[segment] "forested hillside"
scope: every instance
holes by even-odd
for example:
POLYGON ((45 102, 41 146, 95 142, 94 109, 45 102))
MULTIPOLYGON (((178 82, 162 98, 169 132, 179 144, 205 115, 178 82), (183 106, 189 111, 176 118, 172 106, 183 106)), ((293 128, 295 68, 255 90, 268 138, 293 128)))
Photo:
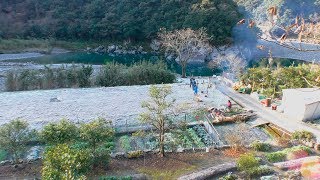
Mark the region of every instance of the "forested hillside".
POLYGON ((196 29, 205 27, 215 44, 222 44, 232 41, 231 36, 232 28, 240 17, 237 7, 233 0, 53 0, 0 0, 0 37, 5 38, 53 38, 67 40, 79 39, 86 40, 145 40, 150 39, 156 35, 160 28, 175 29, 179 29, 185 27, 190 27, 196 29))

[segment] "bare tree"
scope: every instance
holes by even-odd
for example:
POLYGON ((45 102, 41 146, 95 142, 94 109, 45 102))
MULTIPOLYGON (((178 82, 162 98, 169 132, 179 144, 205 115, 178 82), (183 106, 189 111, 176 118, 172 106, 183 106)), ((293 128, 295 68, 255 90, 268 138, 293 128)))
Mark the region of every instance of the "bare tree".
POLYGON ((168 113, 173 105, 174 101, 173 99, 168 99, 168 97, 172 92, 171 86, 164 85, 159 87, 155 86, 151 86, 149 90, 149 95, 150 93, 151 100, 142 103, 142 107, 146 108, 148 111, 144 113, 140 114, 140 121, 151 124, 154 127, 158 134, 159 152, 161 157, 165 156, 164 155, 165 133, 165 128, 169 126, 170 122, 170 120, 168 116, 168 113))
POLYGON ((204 29, 194 30, 187 28, 188 29, 184 29, 172 31, 161 30, 163 31, 158 35, 162 44, 163 47, 165 48, 166 52, 170 52, 173 53, 178 56, 178 63, 181 65, 182 69, 182 77, 186 77, 186 67, 191 58, 193 58, 198 55, 203 55, 209 51, 211 49, 209 43, 209 38, 205 30, 204 29))
POLYGON ((208 63, 208 67, 214 69, 212 68, 217 68, 226 69, 227 72, 230 72, 236 75, 240 75, 242 71, 246 66, 246 61, 240 57, 239 56, 239 55, 231 53, 223 54, 224 53, 219 53, 219 55, 214 59, 208 63))

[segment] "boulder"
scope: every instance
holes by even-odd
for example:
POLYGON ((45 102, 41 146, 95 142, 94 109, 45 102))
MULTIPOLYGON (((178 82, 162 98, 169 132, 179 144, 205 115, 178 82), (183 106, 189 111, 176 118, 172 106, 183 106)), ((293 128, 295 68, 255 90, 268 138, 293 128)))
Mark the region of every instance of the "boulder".
POLYGON ((60 102, 62 101, 57 98, 52 98, 51 97, 50 102, 60 102))
POLYGON ((3 161, 1 161, 0 164, 0 166, 4 166, 12 164, 11 163, 11 161, 7 160, 3 161))
POLYGON ((113 53, 117 48, 117 46, 115 45, 110 45, 110 47, 109 45, 107 49, 108 53, 113 53))
POLYGON ((207 169, 202 170, 197 172, 195 172, 191 174, 179 177, 178 180, 193 180, 204 179, 208 179, 215 176, 226 172, 231 171, 236 169, 236 163, 234 162, 230 162, 232 163, 227 163, 216 166, 211 167, 207 169))
POLYGON ((159 51, 161 43, 157 40, 152 40, 151 45, 150 43, 150 48, 154 51, 159 51))
POLYGON ((106 53, 106 48, 103 46, 102 45, 98 46, 98 47, 94 49, 94 52, 99 53, 106 53))
POLYGON ((269 176, 263 176, 259 179, 262 180, 279 180, 279 177, 275 175, 271 175, 269 176))

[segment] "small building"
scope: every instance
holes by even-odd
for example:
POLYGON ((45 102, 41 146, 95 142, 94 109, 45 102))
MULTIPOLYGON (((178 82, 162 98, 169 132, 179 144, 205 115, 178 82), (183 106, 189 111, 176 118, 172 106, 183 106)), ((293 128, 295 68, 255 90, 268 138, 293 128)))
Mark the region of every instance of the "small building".
POLYGON ((320 88, 302 88, 298 89, 284 89, 283 92, 283 97, 281 106, 282 106, 284 114, 289 118, 293 118, 297 120, 307 121, 311 121, 320 118, 320 88))

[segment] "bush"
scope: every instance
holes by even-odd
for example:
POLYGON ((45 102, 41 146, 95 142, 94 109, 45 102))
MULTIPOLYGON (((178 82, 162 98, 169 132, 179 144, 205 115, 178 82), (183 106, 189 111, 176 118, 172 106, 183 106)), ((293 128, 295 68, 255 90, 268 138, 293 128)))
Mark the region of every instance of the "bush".
POLYGON ((304 131, 295 131, 292 135, 292 139, 299 140, 305 140, 309 141, 313 139, 314 139, 315 136, 310 132, 306 131, 302 130, 304 131))
POLYGON ((97 86, 104 86, 106 87, 115 86, 142 85, 155 84, 162 84, 173 83, 175 79, 175 75, 169 71, 165 63, 161 61, 156 63, 146 62, 148 61, 141 61, 143 62, 136 63, 128 67, 122 64, 116 63, 114 62, 104 65, 97 76, 96 81, 97 86))
POLYGON ((240 156, 237 160, 237 168, 241 171, 246 171, 254 167, 260 166, 259 165, 259 160, 252 154, 244 154, 240 156))
POLYGON ((135 151, 128 152, 127 156, 129 159, 133 158, 137 158, 142 156, 143 155, 143 151, 139 150, 135 151))
POLYGON ((286 160, 286 153, 285 153, 281 151, 277 152, 275 152, 267 154, 266 153, 266 157, 268 161, 273 163, 276 162, 281 162, 286 160))
POLYGON ((85 179, 85 175, 91 167, 91 157, 89 152, 85 150, 80 150, 72 149, 66 144, 60 144, 55 146, 54 146, 47 149, 44 154, 43 164, 42 171, 42 179, 80 179, 85 179))
POLYGON ((312 152, 311 148, 305 146, 299 145, 300 146, 295 146, 290 148, 284 149, 283 152, 287 154, 288 153, 301 150, 305 151, 309 154, 312 154, 312 152))
POLYGON ((259 151, 266 152, 271 150, 271 148, 270 144, 261 142, 259 141, 254 141, 254 142, 250 144, 250 147, 256 151, 259 151))
POLYGON ((52 145, 57 144, 67 143, 74 142, 79 139, 79 128, 73 123, 67 120, 64 119, 57 123, 51 123, 45 126, 43 130, 40 133, 41 138, 44 143, 52 145))
POLYGON ((8 72, 6 80, 6 91, 21 91, 25 90, 46 89, 64 88, 77 87, 90 87, 92 84, 91 80, 91 76, 93 72, 93 69, 91 65, 87 65, 77 66, 73 65, 70 67, 62 66, 59 68, 55 69, 45 66, 44 69, 34 70, 24 70, 21 72, 8 72))
POLYGON ((121 148, 125 150, 127 152, 131 150, 130 139, 131 138, 127 135, 123 136, 121 136, 119 140, 121 148))
POLYGON ((273 163, 276 162, 281 162, 286 160, 287 159, 287 155, 295 152, 302 151, 306 152, 307 154, 311 154, 312 152, 313 151, 309 148, 305 146, 295 146, 291 148, 287 148, 281 151, 274 152, 272 153, 266 154, 266 157, 268 161, 273 163))
POLYGON ((29 130, 28 124, 26 121, 18 120, 14 120, 9 123, 5 124, 0 127, 0 147, 11 155, 14 162, 17 162, 20 157, 24 154, 27 146, 27 143, 31 140, 32 136, 32 131, 29 130))
POLYGON ((0 162, 6 159, 7 155, 7 152, 5 150, 1 150, 0 148, 0 162))
POLYGON ((270 174, 274 172, 275 171, 270 168, 271 167, 265 166, 257 166, 259 167, 254 167, 250 169, 249 168, 246 172, 246 174, 249 176, 253 178, 253 177, 255 178, 259 176, 266 175, 270 174))
POLYGON ((104 143, 107 142, 113 141, 114 135, 114 131, 111 127, 111 122, 109 122, 102 118, 100 118, 96 120, 89 123, 83 124, 81 125, 80 130, 80 136, 83 141, 88 143, 91 148, 92 148, 93 152, 100 146, 104 143))

